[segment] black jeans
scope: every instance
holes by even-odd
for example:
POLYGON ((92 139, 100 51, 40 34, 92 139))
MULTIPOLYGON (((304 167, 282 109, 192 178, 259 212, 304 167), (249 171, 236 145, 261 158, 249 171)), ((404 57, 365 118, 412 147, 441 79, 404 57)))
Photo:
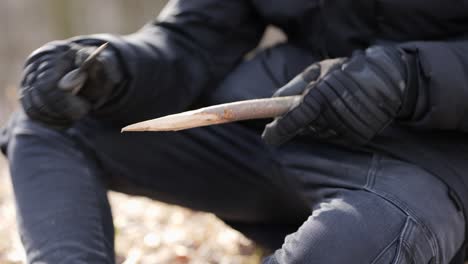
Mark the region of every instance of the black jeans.
MULTIPOLYGON (((16 198, 20 231, 30 263, 114 263, 113 226, 106 191, 110 189, 131 194, 142 195, 161 201, 214 213, 229 224, 260 243, 279 250, 265 259, 266 263, 448 263, 464 241, 464 217, 449 197, 447 187, 434 176, 414 165, 374 153, 363 153, 313 141, 308 138, 298 138, 283 146, 276 148, 265 146, 260 139, 260 131, 255 124, 241 123, 195 129, 181 132, 159 133, 120 134, 118 128, 107 126, 93 119, 84 120, 68 131, 60 132, 42 126, 19 113, 9 127, 8 146, 7 150, 16 198)), ((267 96, 313 60, 310 56, 291 46, 283 45, 257 55, 254 59, 239 66, 209 98, 208 103, 267 96), (236 93, 236 89, 247 91, 236 93)))

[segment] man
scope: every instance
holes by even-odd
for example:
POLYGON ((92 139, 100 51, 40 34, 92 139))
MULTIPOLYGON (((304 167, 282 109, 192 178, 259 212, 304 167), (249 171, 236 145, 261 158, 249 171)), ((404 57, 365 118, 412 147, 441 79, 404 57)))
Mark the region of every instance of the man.
POLYGON ((105 191, 111 189, 214 213, 226 222, 260 243, 276 250, 264 263, 462 263, 466 228, 468 141, 464 133, 468 130, 468 41, 468 1, 394 1, 244 0, 232 1, 210 0, 172 0, 155 21, 130 36, 97 35, 50 43, 33 53, 27 61, 20 90, 23 109, 10 123, 4 135, 4 150, 9 158, 18 211, 19 226, 29 263, 113 263, 113 226, 105 191), (123 125, 210 104, 270 96, 282 85, 275 96, 302 94, 303 99, 285 115, 268 124, 260 137, 265 122, 246 122, 171 133, 119 134, 123 125), (59 88, 58 82, 69 72, 77 67, 100 45, 106 41, 111 45, 87 71, 88 78, 78 95, 59 88), (286 31, 288 42, 243 59, 257 44, 267 24, 273 24, 286 31))

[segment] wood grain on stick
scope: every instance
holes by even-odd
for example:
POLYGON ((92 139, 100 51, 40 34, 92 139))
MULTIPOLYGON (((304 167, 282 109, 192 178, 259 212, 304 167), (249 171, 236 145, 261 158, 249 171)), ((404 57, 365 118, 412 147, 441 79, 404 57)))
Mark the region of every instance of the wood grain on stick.
POLYGON ((295 104, 300 100, 301 96, 289 96, 287 97, 279 97, 241 101, 211 106, 195 110, 166 116, 154 119, 133 124, 122 129, 122 132, 153 131, 176 131, 199 127, 214 125, 239 121, 255 119, 271 118, 283 115, 295 104))

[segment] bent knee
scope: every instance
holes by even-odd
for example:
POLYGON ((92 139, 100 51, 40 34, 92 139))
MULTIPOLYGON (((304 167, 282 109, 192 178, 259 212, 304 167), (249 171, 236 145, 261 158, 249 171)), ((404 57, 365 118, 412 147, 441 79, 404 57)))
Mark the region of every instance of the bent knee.
POLYGON ((266 259, 264 263, 428 263, 437 253, 431 245, 425 229, 415 220, 390 203, 370 193, 363 191, 344 191, 342 195, 328 199, 319 204, 306 222, 294 233, 286 237, 285 241, 281 249, 277 250, 275 254, 266 259))
POLYGON ((77 148, 73 138, 65 131, 52 128, 32 120, 26 116, 23 112, 15 112, 12 116, 6 127, 2 130, 2 136, 0 139, 0 145, 4 154, 6 154, 10 161, 13 153, 27 153, 41 155, 53 149, 58 150, 63 153, 68 149, 72 149, 77 148))

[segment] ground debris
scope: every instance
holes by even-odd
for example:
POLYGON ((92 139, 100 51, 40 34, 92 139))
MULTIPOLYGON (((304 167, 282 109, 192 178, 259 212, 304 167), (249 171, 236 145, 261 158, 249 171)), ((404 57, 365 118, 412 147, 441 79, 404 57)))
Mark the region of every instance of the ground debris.
POLYGON ((144 264, 157 263, 219 263, 228 264, 257 263, 261 260, 254 244, 236 231, 231 229, 213 215, 193 211, 175 206, 171 206, 144 198, 128 196, 116 193, 111 193, 110 198, 115 219, 116 237, 116 251, 123 263, 140 263, 144 264))

